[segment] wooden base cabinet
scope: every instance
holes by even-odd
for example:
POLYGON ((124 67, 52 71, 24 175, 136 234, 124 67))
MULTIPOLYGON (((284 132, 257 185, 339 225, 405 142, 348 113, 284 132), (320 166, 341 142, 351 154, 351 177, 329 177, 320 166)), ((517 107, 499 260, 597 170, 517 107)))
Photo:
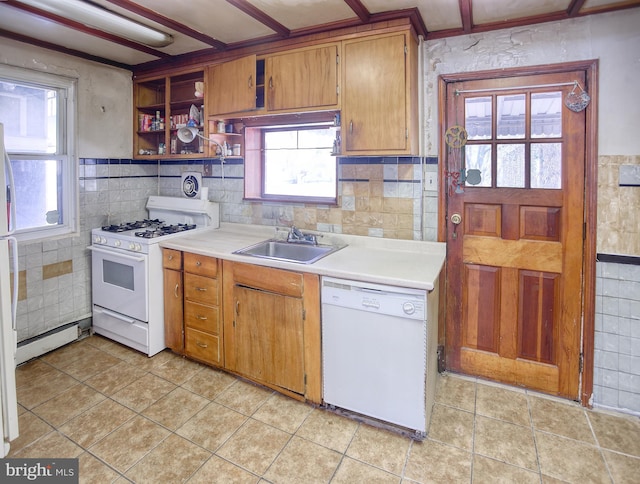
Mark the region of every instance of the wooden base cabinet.
POLYGON ((166 346, 177 353, 184 353, 183 305, 183 283, 182 260, 182 252, 170 249, 163 249, 163 264, 164 310, 165 342, 166 346))
POLYGON ((320 315, 319 298, 319 276, 247 264, 223 261, 224 333, 225 365, 229 370, 294 397, 320 403, 321 399, 320 315))

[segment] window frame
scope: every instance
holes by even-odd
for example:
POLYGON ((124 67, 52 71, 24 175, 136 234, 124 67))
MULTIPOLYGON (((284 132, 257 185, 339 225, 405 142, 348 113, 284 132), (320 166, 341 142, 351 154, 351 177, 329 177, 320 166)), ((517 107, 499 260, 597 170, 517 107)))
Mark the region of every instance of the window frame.
POLYGON ((245 120, 244 196, 244 200, 253 201, 295 203, 331 205, 338 205, 338 155, 331 155, 335 160, 336 175, 335 180, 335 197, 317 197, 274 195, 265 195, 264 190, 264 175, 265 171, 264 150, 264 131, 296 130, 335 127, 335 111, 329 112, 311 113, 292 115, 282 115, 274 117, 257 118, 253 120, 245 120))
POLYGON ((62 212, 62 223, 29 228, 17 229, 14 234, 18 241, 35 241, 79 234, 79 200, 76 125, 77 127, 77 79, 70 77, 27 69, 9 65, 0 65, 0 80, 57 91, 58 95, 56 120, 57 124, 57 151, 53 153, 22 152, 12 151, 7 147, 6 151, 12 161, 26 160, 41 161, 56 161, 61 163, 61 173, 58 177, 58 188, 64 194, 59 208, 62 212))

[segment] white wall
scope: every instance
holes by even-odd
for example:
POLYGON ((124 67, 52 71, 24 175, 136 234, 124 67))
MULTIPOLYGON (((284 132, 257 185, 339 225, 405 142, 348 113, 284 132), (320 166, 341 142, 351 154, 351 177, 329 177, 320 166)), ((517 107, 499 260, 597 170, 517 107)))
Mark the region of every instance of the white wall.
POLYGON ((130 71, 104 65, 7 39, 0 37, 0 63, 61 75, 78 79, 78 110, 77 145, 79 158, 130 158, 132 151, 132 75, 130 71))
POLYGON ((424 64, 425 108, 423 116, 425 132, 425 155, 438 156, 438 121, 437 117, 438 75, 445 74, 558 63, 584 60, 599 59, 599 94, 598 147, 599 155, 640 155, 640 138, 637 134, 640 123, 640 88, 638 82, 640 78, 640 7, 616 12, 492 32, 427 41, 423 43, 424 64))

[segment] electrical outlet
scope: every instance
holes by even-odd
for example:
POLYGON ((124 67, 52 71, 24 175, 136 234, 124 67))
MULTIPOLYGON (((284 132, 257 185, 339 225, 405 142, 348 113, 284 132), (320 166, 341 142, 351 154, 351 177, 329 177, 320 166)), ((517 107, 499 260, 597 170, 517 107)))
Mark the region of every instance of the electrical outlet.
POLYGON ((426 172, 425 175, 425 180, 424 187, 425 191, 437 191, 437 173, 435 172, 426 172))

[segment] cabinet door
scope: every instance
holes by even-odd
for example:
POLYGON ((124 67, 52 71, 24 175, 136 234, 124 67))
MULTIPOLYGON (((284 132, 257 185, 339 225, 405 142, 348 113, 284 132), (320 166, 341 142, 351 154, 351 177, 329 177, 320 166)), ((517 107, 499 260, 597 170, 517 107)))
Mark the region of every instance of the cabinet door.
POLYGON ((236 371, 249 377, 267 383, 273 384, 300 394, 304 394, 303 303, 301 299, 276 294, 240 286, 234 286, 235 317, 236 371))
POLYGON ((165 345, 174 351, 182 353, 184 349, 183 316, 183 296, 182 271, 166 269, 163 271, 164 279, 164 311, 165 345))
POLYGON ((337 54, 337 46, 333 45, 324 47, 311 49, 280 55, 275 55, 266 59, 267 92, 267 110, 272 111, 294 109, 325 108, 337 106, 338 100, 337 88, 338 84, 337 54))
POLYGON ((213 116, 252 110, 256 109, 256 56, 252 55, 235 60, 223 63, 209 67, 205 95, 209 116, 213 116))
POLYGON ((407 135, 408 131, 406 90, 407 86, 406 69, 405 33, 391 36, 377 37, 372 39, 346 42, 343 45, 344 59, 343 65, 344 77, 342 101, 342 132, 343 154, 367 152, 395 153, 400 154, 407 149, 407 135))

